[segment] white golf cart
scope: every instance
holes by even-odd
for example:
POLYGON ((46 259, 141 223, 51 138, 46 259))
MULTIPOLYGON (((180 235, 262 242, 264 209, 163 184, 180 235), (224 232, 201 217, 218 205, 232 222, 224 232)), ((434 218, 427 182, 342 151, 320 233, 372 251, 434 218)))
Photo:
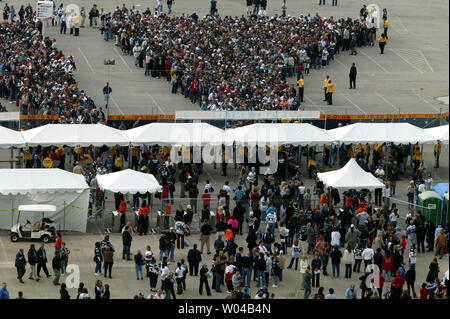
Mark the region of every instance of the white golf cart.
POLYGON ((18 210, 17 223, 11 227, 11 232, 10 237, 12 242, 16 242, 20 239, 29 240, 40 240, 45 243, 47 243, 52 240, 56 239, 56 224, 53 220, 44 217, 44 212, 56 212, 56 206, 52 205, 19 205, 18 210), (23 225, 20 224, 20 216, 21 212, 42 212, 42 218, 38 221, 33 224, 27 219, 25 224, 23 225))

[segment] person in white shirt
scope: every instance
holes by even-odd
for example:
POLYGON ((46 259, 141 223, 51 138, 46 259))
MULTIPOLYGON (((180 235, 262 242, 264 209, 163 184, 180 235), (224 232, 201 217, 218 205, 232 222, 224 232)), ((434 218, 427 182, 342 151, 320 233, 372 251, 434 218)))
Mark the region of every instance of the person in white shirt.
POLYGON ((231 190, 232 191, 228 181, 225 181, 225 183, 222 189, 226 191, 228 196, 232 195, 231 194, 231 190))
POLYGON ((399 217, 400 217, 398 213, 398 209, 396 208, 394 208, 389 216, 389 220, 394 228, 395 227, 397 226, 397 221, 399 217))
POLYGON ((331 234, 331 241, 330 245, 333 246, 339 246, 340 244, 341 235, 339 231, 336 229, 335 228, 331 234))
POLYGON ((211 194, 214 192, 214 189, 212 185, 209 181, 210 180, 206 180, 206 184, 204 188, 204 190, 208 190, 208 193, 211 194))
POLYGON ((430 173, 425 181, 425 188, 427 191, 431 191, 433 187, 433 179, 431 174, 430 173))
POLYGON ((363 250, 362 255, 364 262, 364 269, 367 269, 367 266, 371 264, 374 254, 373 248, 372 250, 370 243, 366 246, 368 247, 363 250))
POLYGON ((426 190, 425 185, 425 183, 421 178, 420 183, 418 187, 418 194, 420 194, 426 190))
POLYGON ((324 299, 337 299, 337 298, 334 294, 334 289, 332 288, 329 289, 329 294, 325 295, 324 299))
POLYGON ((177 267, 175 271, 177 287, 177 294, 182 294, 183 291, 182 282, 184 275, 184 271, 182 267, 180 262, 178 262, 177 265, 177 267))
POLYGON ((256 170, 253 166, 250 172, 249 172, 247 176, 247 180, 249 183, 249 187, 250 189, 255 182, 256 180, 256 170))

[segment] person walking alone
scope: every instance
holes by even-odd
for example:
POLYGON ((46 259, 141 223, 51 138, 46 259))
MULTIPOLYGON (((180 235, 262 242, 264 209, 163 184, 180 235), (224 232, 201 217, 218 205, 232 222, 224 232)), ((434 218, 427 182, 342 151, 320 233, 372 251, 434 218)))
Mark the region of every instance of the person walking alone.
POLYGON ((334 91, 334 87, 330 79, 328 82, 326 89, 326 93, 327 97, 328 105, 332 105, 332 96, 334 91))
POLYGON ((380 50, 381 54, 384 54, 384 50, 385 46, 387 43, 387 36, 383 33, 378 39, 380 50))
POLYGON ((109 86, 109 82, 107 82, 105 87, 103 88, 104 102, 106 108, 108 107, 109 103, 109 98, 112 91, 111 87, 109 86))
POLYGON ((203 287, 204 285, 208 296, 211 296, 211 291, 209 286, 208 279, 210 276, 210 274, 207 267, 207 263, 205 262, 203 262, 201 266, 200 273, 200 280, 199 293, 201 296, 203 291, 203 287))
POLYGON ((126 225, 125 230, 122 234, 123 248, 122 259, 125 259, 125 255, 126 256, 126 260, 131 260, 130 255, 130 251, 132 239, 131 232, 131 227, 126 225))
POLYGON ((297 82, 298 86, 299 97, 300 103, 303 103, 304 91, 304 77, 303 74, 297 82))
POLYGON ((356 83, 357 69, 354 62, 353 64, 352 62, 352 68, 351 66, 349 75, 350 81, 350 88, 348 89, 356 89, 356 83))

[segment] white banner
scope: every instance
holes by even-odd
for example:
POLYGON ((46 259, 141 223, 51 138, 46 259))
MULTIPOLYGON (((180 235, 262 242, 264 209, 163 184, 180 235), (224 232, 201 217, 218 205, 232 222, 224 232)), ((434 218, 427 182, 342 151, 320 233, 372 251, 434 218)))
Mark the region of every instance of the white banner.
POLYGON ((37 4, 37 18, 40 19, 47 19, 52 17, 53 15, 53 2, 49 1, 38 1, 37 4))
POLYGON ((320 111, 176 111, 175 116, 176 120, 261 120, 284 119, 320 119, 320 111))
POLYGON ((19 121, 20 119, 20 113, 18 112, 1 112, 0 115, 0 121, 19 121))

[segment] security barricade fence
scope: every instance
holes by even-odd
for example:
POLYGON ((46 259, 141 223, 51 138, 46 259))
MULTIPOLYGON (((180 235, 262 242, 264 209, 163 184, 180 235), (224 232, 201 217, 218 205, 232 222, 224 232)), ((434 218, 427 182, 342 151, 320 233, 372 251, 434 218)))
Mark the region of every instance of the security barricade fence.
MULTIPOLYGON (((171 227, 175 227, 177 210, 186 211, 189 205, 193 213, 192 221, 189 226, 189 230, 191 234, 198 234, 202 225, 202 211, 204 208, 204 200, 200 198, 195 199, 178 197, 161 200, 152 196, 150 203, 150 211, 148 225, 148 234, 158 234, 169 231, 171 227)), ((426 221, 431 220, 434 225, 445 224, 448 220, 448 216, 438 214, 429 213, 429 206, 418 205, 417 196, 410 204, 407 200, 394 196, 388 199, 384 198, 381 199, 381 205, 372 204, 372 216, 375 218, 378 208, 381 212, 385 206, 390 212, 394 206, 398 209, 399 217, 395 218, 396 222, 394 226, 398 226, 405 232, 407 217, 411 208, 414 213, 413 219, 418 215, 419 210, 425 217, 426 221)), ((89 219, 87 233, 118 233, 122 230, 121 226, 120 215, 116 210, 114 201, 107 200, 101 205, 88 210, 89 219)), ((125 199, 127 206, 124 222, 130 222, 134 232, 139 233, 140 231, 138 223, 138 209, 133 208, 133 195, 125 195, 125 199)), ((208 221, 215 231, 215 226, 217 222, 216 215, 219 208, 219 199, 211 199, 207 211, 209 212, 208 221)), ((319 198, 314 194, 309 202, 294 200, 298 209, 306 211, 309 204, 312 210, 319 206, 319 198)), ((245 210, 244 221, 242 227, 243 233, 248 233, 248 223, 247 219, 252 208, 251 199, 248 204, 244 203, 243 206, 245 210)), ((332 206, 338 214, 340 209, 344 209, 344 205, 341 192, 340 202, 336 204, 331 198, 327 203, 328 207, 332 206)), ((278 222, 282 221, 286 222, 285 217, 285 207, 283 203, 279 208, 278 213, 278 222)), ((229 214, 233 215, 233 209, 237 206, 232 194, 229 203, 229 214)), ((356 200, 352 210, 355 213, 358 207, 358 201, 356 200)), ((260 230, 267 226, 263 220, 260 225, 260 230)), ((358 225, 356 215, 352 219, 353 224, 358 225)), ((384 217, 386 222, 390 219, 388 215, 384 217)), ((61 226, 60 230, 65 230, 61 226)), ((290 202, 289 199, 286 204, 290 202)))

